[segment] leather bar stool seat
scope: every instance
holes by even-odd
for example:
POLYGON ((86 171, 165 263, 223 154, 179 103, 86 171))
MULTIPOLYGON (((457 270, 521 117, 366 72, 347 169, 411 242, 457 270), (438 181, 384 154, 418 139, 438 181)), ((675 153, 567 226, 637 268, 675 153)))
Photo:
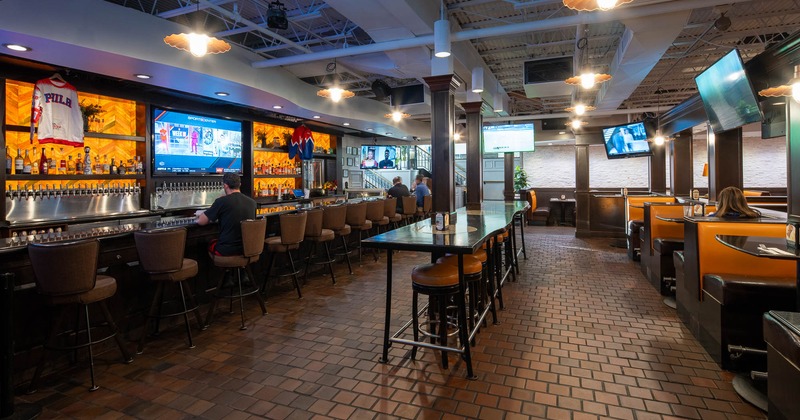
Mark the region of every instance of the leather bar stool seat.
POLYGON ((353 232, 358 233, 358 241, 359 261, 361 261, 362 248, 361 244, 363 237, 363 232, 368 232, 372 227, 372 221, 367 219, 367 202, 361 202, 359 203, 347 204, 346 220, 346 224, 349 225, 353 232))
POLYGON ((385 205, 384 200, 375 200, 367 202, 367 206, 366 219, 371 221, 372 226, 376 228, 376 233, 380 233, 380 226, 388 226, 390 221, 388 216, 384 215, 385 211, 385 205))
POLYGON ((276 254, 286 254, 290 269, 290 271, 286 273, 276 275, 275 277, 286 277, 291 276, 299 298, 303 298, 298 278, 299 271, 295 265, 292 251, 299 249, 304 238, 308 212, 300 212, 293 214, 282 214, 279 216, 280 230, 280 236, 270 237, 262 240, 268 248, 269 256, 269 260, 264 279, 262 283, 261 292, 266 294, 268 283, 272 278, 271 274, 276 258, 276 254))
POLYGON ((331 230, 334 234, 335 238, 341 238, 343 252, 339 253, 334 253, 334 257, 344 256, 348 266, 349 274, 353 274, 350 258, 350 252, 347 246, 347 237, 351 234, 352 230, 350 226, 346 224, 347 205, 343 204, 338 205, 326 206, 323 209, 323 229, 331 230))
POLYGON ((397 198, 393 197, 384 200, 384 215, 388 218, 389 222, 394 228, 398 228, 398 223, 402 220, 403 216, 396 211, 397 207, 397 198))
MULTIPOLYGON (((458 333, 460 326, 453 326, 448 320, 448 300, 457 298, 459 286, 457 266, 449 264, 425 264, 414 267, 411 274, 412 282, 412 325, 414 341, 419 341, 420 333, 430 336, 432 342, 437 342, 441 346, 447 346, 448 337, 458 333), (428 318, 429 332, 420 329, 418 299, 419 293, 429 297, 428 318), (454 327, 448 334, 448 326, 454 327)), ((446 370, 448 366, 447 351, 442 349, 442 367, 446 370)), ((465 311, 465 302, 456 300, 459 311, 465 311)), ((415 360, 417 348, 415 345, 412 349, 411 359, 415 360)))
POLYGON ((279 235, 274 237, 270 237, 265 239, 265 243, 269 252, 285 253, 292 250, 296 250, 300 248, 300 242, 296 243, 286 244, 282 243, 282 239, 279 235))
POLYGON ((426 218, 430 214, 432 207, 432 196, 428 195, 423 197, 423 207, 417 207, 416 210, 415 217, 419 220, 426 218))
MULTIPOLYGON (((463 270, 464 274, 480 274, 482 270, 482 264, 480 260, 476 257, 470 254, 465 254, 462 258, 463 264, 462 262, 463 270)), ((458 265, 458 255, 447 255, 436 260, 437 264, 448 264, 456 266, 458 265)))
MULTIPOLYGON (((151 281, 157 283, 155 293, 146 319, 155 319, 155 334, 159 333, 160 318, 183 315, 185 327, 190 348, 194 348, 191 330, 189 323, 189 313, 194 313, 201 331, 205 328, 192 292, 190 284, 186 281, 196 276, 198 272, 198 265, 196 260, 183 257, 187 234, 186 228, 175 228, 167 230, 139 231, 133 233, 141 267, 151 281), (164 304, 164 291, 166 283, 176 285, 180 294, 181 308, 175 312, 166 314, 161 314, 161 308, 164 304), (187 305, 187 299, 192 306, 187 305)), ((137 353, 142 353, 147 330, 147 321, 145 321, 137 349, 137 353)))
POLYGON ((60 307, 58 314, 51 314, 51 327, 33 377, 29 386, 28 393, 35 392, 44 366, 48 350, 74 351, 85 346, 88 350, 91 381, 90 391, 98 390, 95 380, 93 345, 114 338, 126 363, 130 363, 132 359, 117 332, 117 327, 105 302, 116 293, 117 283, 113 277, 97 274, 97 265, 99 253, 99 240, 94 239, 78 241, 44 244, 29 244, 28 253, 34 273, 37 293, 42 296, 47 306, 60 307), (92 304, 97 304, 101 309, 109 334, 101 338, 93 337, 93 330, 98 326, 92 326, 88 306, 92 304), (67 320, 68 310, 75 306, 79 307, 75 325, 64 330, 60 329, 67 320), (68 334, 74 331, 75 337, 60 341, 58 337, 68 334), (85 341, 80 342, 81 332, 81 323, 85 324, 85 341), (72 344, 61 344, 64 340, 72 344))
POLYGON ((212 295, 212 300, 206 318, 206 325, 210 324, 213 315, 219 298, 239 299, 241 320, 240 330, 246 330, 244 310, 244 298, 254 294, 262 310, 262 315, 266 315, 266 305, 260 293, 260 289, 253 284, 245 288, 242 281, 242 272, 247 273, 252 281, 256 281, 249 265, 259 261, 265 243, 264 239, 266 232, 266 219, 243 220, 240 225, 242 235, 243 251, 241 255, 224 256, 211 253, 209 255, 214 265, 227 271, 236 270, 236 284, 230 284, 228 293, 223 293, 225 276, 220 277, 215 291, 212 295), (233 290, 238 286, 238 291, 233 290))
MULTIPOLYGON (((462 258, 462 263, 464 278, 468 291, 468 320, 473 328, 488 301, 486 284, 483 280, 483 274, 485 265, 486 255, 485 251, 482 253, 483 257, 483 261, 474 254, 465 254, 462 258)), ((437 259, 436 264, 449 264, 458 267, 458 255, 447 255, 437 259)), ((496 324, 496 313, 493 311, 495 322, 496 324)))
POLYGON ((335 275, 333 267, 334 260, 331 255, 330 250, 329 243, 335 239, 335 234, 333 230, 323 228, 324 210, 321 208, 306 211, 307 217, 303 241, 309 244, 309 251, 307 255, 304 276, 304 282, 307 281, 309 266, 313 264, 319 265, 327 263, 333 284, 336 284, 335 275), (324 244, 325 255, 325 259, 315 261, 314 257, 316 256, 317 250, 320 243, 324 244))
POLYGON ((403 219, 407 224, 412 221, 416 214, 417 207, 416 200, 416 196, 410 195, 412 196, 401 197, 403 211, 402 215, 403 219))

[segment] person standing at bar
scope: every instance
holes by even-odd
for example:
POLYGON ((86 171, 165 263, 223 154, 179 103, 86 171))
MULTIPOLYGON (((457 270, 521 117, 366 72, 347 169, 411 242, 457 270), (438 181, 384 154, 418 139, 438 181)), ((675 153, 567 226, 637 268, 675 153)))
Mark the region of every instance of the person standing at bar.
POLYGON ((206 225, 212 222, 219 221, 219 239, 212 241, 209 245, 209 252, 221 256, 239 255, 243 254, 243 244, 240 225, 241 221, 255 218, 257 205, 253 199, 241 193, 241 178, 235 173, 226 173, 223 177, 223 187, 225 195, 216 199, 209 209, 198 212, 197 223, 201 225, 206 225))
POLYGON ((397 198, 396 209, 396 213, 403 214, 402 197, 406 197, 411 195, 409 188, 402 183, 402 179, 399 175, 393 178, 393 185, 387 192, 388 196, 392 197, 397 198))

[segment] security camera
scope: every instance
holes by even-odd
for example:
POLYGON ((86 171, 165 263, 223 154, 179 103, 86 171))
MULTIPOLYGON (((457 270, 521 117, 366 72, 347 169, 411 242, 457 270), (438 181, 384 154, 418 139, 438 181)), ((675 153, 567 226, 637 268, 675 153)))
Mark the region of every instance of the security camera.
POLYGON ((375 137, 372 138, 374 144, 377 144, 377 138, 375 137))
POLYGON ((419 138, 416 136, 412 136, 413 140, 415 141, 419 141, 419 138))

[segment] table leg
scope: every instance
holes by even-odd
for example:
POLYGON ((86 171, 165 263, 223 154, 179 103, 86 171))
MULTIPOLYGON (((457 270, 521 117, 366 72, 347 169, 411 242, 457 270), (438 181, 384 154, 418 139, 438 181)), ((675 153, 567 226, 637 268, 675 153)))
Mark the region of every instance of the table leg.
POLYGON ((520 218, 520 230, 522 246, 522 251, 524 259, 527 260, 527 256, 525 243, 524 232, 525 219, 523 213, 520 218))
POLYGON ((387 284, 386 297, 385 318, 384 335, 382 356, 379 361, 382 363, 388 363, 388 353, 390 344, 389 340, 390 334, 391 306, 392 278, 392 251, 388 249, 387 256, 387 284))
POLYGON ((458 307, 459 329, 460 341, 464 349, 464 353, 463 353, 467 368, 467 379, 474 380, 478 378, 474 375, 471 359, 471 355, 469 339, 470 332, 467 322, 465 289, 465 285, 463 267, 463 254, 459 253, 458 256, 458 277, 459 281, 458 298, 458 307))

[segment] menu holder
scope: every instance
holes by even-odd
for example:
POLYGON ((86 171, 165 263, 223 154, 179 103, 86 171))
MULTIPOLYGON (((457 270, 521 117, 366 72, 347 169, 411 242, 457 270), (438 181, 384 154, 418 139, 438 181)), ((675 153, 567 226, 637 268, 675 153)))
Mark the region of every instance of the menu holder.
POLYGON ((797 234, 798 228, 798 224, 792 223, 787 223, 786 230, 786 240, 787 248, 794 250, 798 248, 798 239, 800 239, 797 234))

